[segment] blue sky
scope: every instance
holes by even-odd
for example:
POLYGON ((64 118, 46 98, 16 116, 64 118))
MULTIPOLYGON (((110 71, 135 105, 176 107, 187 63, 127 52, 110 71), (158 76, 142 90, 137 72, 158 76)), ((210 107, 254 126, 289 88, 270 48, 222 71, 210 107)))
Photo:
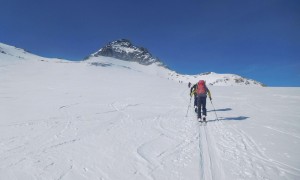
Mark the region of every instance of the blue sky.
POLYGON ((135 45, 146 47, 152 54, 159 58, 172 69, 184 74, 195 74, 211 71, 219 73, 233 73, 260 81, 270 86, 300 86, 300 0, 294 0, 164 0, 82 0, 1 0, 0 7, 0 42, 26 49, 31 52, 42 56, 63 58, 73 60, 79 60, 96 51, 109 42, 117 39, 124 38, 131 40, 135 45))

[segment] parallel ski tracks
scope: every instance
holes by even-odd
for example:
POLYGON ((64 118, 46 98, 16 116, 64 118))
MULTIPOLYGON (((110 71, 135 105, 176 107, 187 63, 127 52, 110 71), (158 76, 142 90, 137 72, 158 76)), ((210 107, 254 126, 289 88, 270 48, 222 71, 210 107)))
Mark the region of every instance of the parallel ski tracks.
POLYGON ((202 126, 200 126, 199 129, 199 140, 200 158, 201 158, 200 161, 201 175, 202 179, 207 180, 211 180, 213 179, 213 175, 212 171, 213 169, 212 165, 212 161, 209 148, 208 139, 207 141, 206 127, 202 126))
POLYGON ((210 131, 210 125, 205 125, 207 126, 199 126, 199 143, 200 157, 201 179, 208 180, 219 180, 224 178, 224 175, 222 166, 220 158, 218 154, 218 149, 216 146, 214 138, 211 136, 210 131))

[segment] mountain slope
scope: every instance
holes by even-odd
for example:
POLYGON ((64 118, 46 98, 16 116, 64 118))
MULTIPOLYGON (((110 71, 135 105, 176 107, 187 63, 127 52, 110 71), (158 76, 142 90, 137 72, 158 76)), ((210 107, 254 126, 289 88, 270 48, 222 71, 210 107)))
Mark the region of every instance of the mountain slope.
POLYGON ((250 79, 234 74, 220 74, 212 72, 203 73, 196 75, 185 75, 179 74, 175 72, 171 72, 169 78, 176 81, 188 82, 195 83, 199 81, 201 79, 206 81, 206 84, 214 86, 250 86, 261 87, 265 86, 265 85, 257 81, 250 79))
POLYGON ((145 68, 140 66, 141 69, 156 69, 156 74, 158 74, 162 77, 178 82, 187 83, 191 82, 193 84, 197 82, 201 79, 206 81, 208 85, 221 86, 254 86, 261 87, 265 85, 257 81, 245 78, 238 75, 232 74, 219 74, 211 72, 212 73, 204 73, 196 75, 183 75, 171 70, 164 65, 160 60, 152 56, 146 49, 142 47, 138 47, 134 45, 128 40, 124 39, 120 39, 109 43, 98 51, 90 55, 87 59, 94 61, 93 64, 96 64, 97 59, 99 62, 104 61, 103 63, 119 64, 120 62, 112 60, 114 59, 102 58, 107 57, 115 58, 119 60, 123 60, 127 62, 136 62, 139 64, 148 66, 153 65, 150 67, 145 68), (159 67, 153 67, 157 65, 159 67))
POLYGON ((3 65, 5 62, 9 64, 14 62, 27 61, 37 60, 40 61, 45 61, 50 60, 56 62, 68 62, 68 60, 66 60, 55 58, 48 58, 36 55, 29 52, 21 48, 16 47, 1 43, 0 44, 0 56, 1 64, 3 65))
MULTIPOLYGON (((209 73, 204 73, 196 75, 183 75, 176 72, 168 68, 159 60, 155 58, 144 48, 133 45, 130 41, 122 39, 110 43, 106 46, 90 56, 84 61, 88 64, 98 66, 102 65, 107 67, 110 66, 116 66, 131 69, 136 71, 140 71, 146 73, 178 82, 187 83, 197 83, 200 79, 205 80, 208 85, 219 86, 252 86, 261 87, 265 85, 257 81, 245 78, 238 75, 232 74, 219 74, 211 72, 209 73), (111 51, 114 53, 107 55, 106 53, 111 51)), ((63 62, 68 63, 68 61, 60 59, 54 58, 47 58, 35 55, 28 52, 22 49, 0 43, 0 58, 4 61, 8 62, 18 60, 33 60, 46 61, 50 60, 58 62, 63 62)))
POLYGON ((136 63, 117 60, 112 58, 94 59, 81 62, 40 60, 40 58, 19 61, 18 56, 12 65, 1 66, 5 60, 1 55, 0 68, 0 179, 18 180, 23 179, 62 179, 67 180, 98 179, 115 180, 132 179, 145 180, 150 179, 159 180, 170 179, 174 180, 251 179, 276 179, 300 179, 300 158, 299 154, 300 134, 300 115, 297 108, 300 104, 300 88, 263 88, 223 87, 209 86, 219 120, 217 121, 211 104, 207 101, 208 115, 208 126, 200 126, 192 109, 187 112, 190 103, 189 90, 185 84, 180 84, 151 74, 162 71, 153 64, 148 67, 136 63))

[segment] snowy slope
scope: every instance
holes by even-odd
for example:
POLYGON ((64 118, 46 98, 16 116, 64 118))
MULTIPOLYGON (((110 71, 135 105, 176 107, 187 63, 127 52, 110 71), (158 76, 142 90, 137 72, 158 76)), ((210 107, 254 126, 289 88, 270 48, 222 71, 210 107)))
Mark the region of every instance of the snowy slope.
POLYGON ((197 83, 200 79, 205 80, 207 84, 215 86, 238 86, 257 87, 261 87, 265 86, 265 85, 257 81, 250 79, 245 78, 235 74, 220 74, 212 72, 203 73, 196 75, 185 75, 179 74, 175 72, 170 72, 168 78, 177 81, 181 81, 186 83, 190 82, 193 84, 197 83))
POLYGON ((191 83, 195 84, 197 82, 201 79, 205 80, 208 84, 216 86, 252 86, 261 87, 265 85, 257 81, 245 78, 238 75, 232 74, 219 74, 211 72, 209 73, 203 73, 196 75, 183 75, 171 70, 157 58, 152 55, 147 49, 143 47, 139 47, 133 44, 127 39, 120 39, 109 43, 96 52, 90 55, 85 59, 94 61, 96 60, 103 61, 104 58, 107 62, 106 63, 118 65, 120 60, 126 61, 125 65, 126 64, 134 64, 131 62, 135 62, 142 65, 139 68, 147 71, 155 69, 155 73, 159 71, 159 76, 176 81, 182 83, 191 83), (107 57, 114 58, 114 59, 105 58, 107 57), (113 60, 117 58, 117 62, 113 60))
POLYGON ((200 79, 205 80, 208 85, 219 86, 237 86, 256 87, 260 87, 264 86, 263 84, 253 80, 244 78, 240 76, 232 74, 219 74, 211 72, 209 73, 205 73, 197 75, 182 75, 175 72, 163 66, 159 63, 154 63, 150 65, 145 66, 135 62, 131 62, 120 60, 114 58, 108 57, 101 56, 97 57, 91 57, 87 60, 85 62, 95 66, 116 67, 120 67, 130 69, 136 71, 142 72, 147 74, 156 76, 177 82, 181 82, 186 84, 190 82, 193 84, 197 83, 200 79))
POLYGON ((0 179, 19 180, 50 180, 54 179, 71 180, 100 180, 148 179, 161 180, 169 179, 193 180, 203 179, 208 180, 255 179, 289 179, 293 180, 300 179, 300 114, 298 110, 300 103, 300 88, 269 88, 209 86, 219 121, 217 121, 212 105, 208 102, 208 124, 202 127, 196 120, 195 114, 191 108, 185 118, 190 103, 189 90, 185 84, 179 84, 164 78, 161 70, 156 66, 148 68, 133 62, 127 62, 103 58, 80 62, 48 59, 29 54, 24 55, 23 51, 9 46, 5 51, 11 54, 0 53, 0 179), (18 53, 26 58, 20 59, 18 53))

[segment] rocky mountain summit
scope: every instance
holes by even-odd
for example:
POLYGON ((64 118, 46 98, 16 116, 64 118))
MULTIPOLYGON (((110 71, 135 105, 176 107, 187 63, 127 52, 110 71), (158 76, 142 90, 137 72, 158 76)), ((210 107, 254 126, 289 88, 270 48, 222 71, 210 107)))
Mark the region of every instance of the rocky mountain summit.
POLYGON ((121 39, 119 40, 113 41, 109 43, 105 46, 96 52, 90 55, 89 57, 96 57, 100 56, 111 57, 122 60, 129 61, 137 62, 140 64, 145 65, 149 65, 155 63, 159 65, 164 66, 162 62, 157 58, 152 56, 152 55, 146 48, 133 45, 129 40, 125 39, 121 39))

